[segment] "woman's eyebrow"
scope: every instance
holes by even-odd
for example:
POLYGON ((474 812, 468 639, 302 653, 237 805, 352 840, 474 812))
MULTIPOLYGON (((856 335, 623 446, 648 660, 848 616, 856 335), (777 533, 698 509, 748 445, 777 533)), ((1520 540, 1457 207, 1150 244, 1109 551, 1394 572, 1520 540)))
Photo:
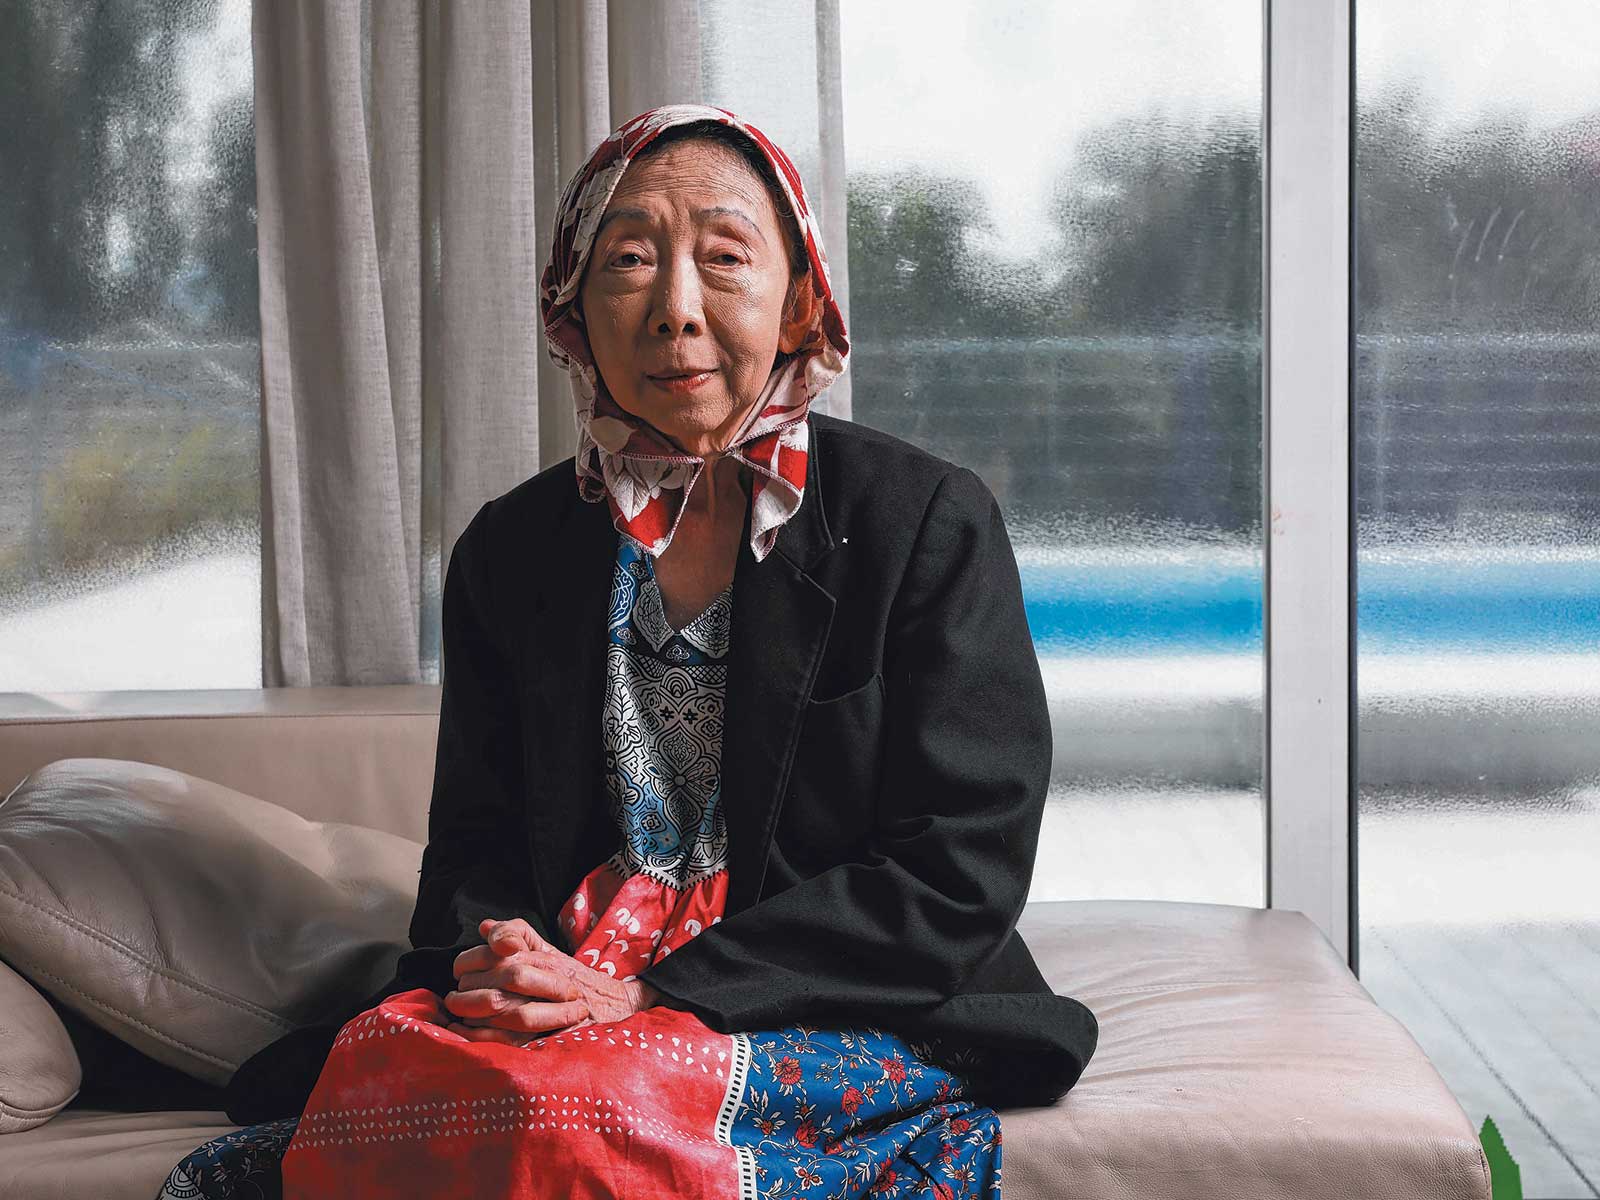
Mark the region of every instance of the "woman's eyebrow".
POLYGON ((711 215, 726 215, 735 217, 746 223, 765 244, 766 239, 759 227, 750 216, 741 210, 725 206, 712 206, 695 210, 693 216, 702 219, 711 215))
POLYGON ((623 218, 648 222, 650 214, 639 208, 617 208, 604 214, 596 228, 596 236, 603 230, 608 223, 615 219, 623 218))
MULTIPOLYGON (((693 215, 697 218, 702 219, 714 215, 725 215, 735 217, 747 224, 760 240, 766 245, 766 238, 759 227, 750 216, 740 209, 719 205, 694 210, 693 215)), ((631 207, 624 207, 607 211, 596 228, 595 237, 613 220, 622 218, 648 222, 651 214, 641 208, 631 207)))

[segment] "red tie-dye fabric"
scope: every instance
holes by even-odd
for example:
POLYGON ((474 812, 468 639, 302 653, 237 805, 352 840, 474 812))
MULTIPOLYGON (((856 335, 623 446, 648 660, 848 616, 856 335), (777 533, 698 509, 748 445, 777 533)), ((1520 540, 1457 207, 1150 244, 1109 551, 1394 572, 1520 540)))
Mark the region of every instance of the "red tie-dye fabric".
POLYGON ((663 129, 710 118, 744 132, 772 164, 800 228, 820 302, 817 321, 793 358, 776 367, 727 450, 752 468, 751 549, 758 562, 770 551, 782 524, 799 508, 805 487, 809 405, 845 369, 849 344, 842 314, 834 299, 820 233, 799 174, 789 157, 757 128, 727 110, 704 104, 658 106, 631 119, 608 136, 564 188, 554 225, 551 256, 541 278, 541 310, 551 358, 569 374, 575 404, 577 487, 587 502, 608 501, 616 528, 654 556, 666 551, 689 493, 704 470, 704 458, 684 453, 651 425, 618 406, 599 375, 575 301, 601 216, 627 166, 663 129))
MULTIPOLYGON (((657 1006, 615 1022, 582 1024, 519 1046, 464 1038, 439 1024, 449 1016, 436 993, 418 988, 389 997, 343 1026, 281 1159, 284 1200, 392 1200, 464 1194, 510 1200, 546 1198, 697 1197, 712 1200, 883 1200, 999 1198, 1002 1135, 997 1112, 966 1099, 964 1078, 933 1062, 926 1051, 878 1029, 822 1029, 804 1026, 729 1034, 714 1031, 692 1014, 657 1006)), ((596 867, 563 909, 586 934, 568 949, 600 949, 617 971, 631 974, 696 935, 701 922, 683 915, 675 890, 639 874, 640 895, 614 890, 604 912, 588 909, 617 877, 610 863, 596 867), (649 926, 676 912, 664 938, 649 926)), ((706 923, 720 919, 726 888, 697 886, 690 890, 706 923)))
MULTIPOLYGON (((465 1194, 508 1200, 545 1198, 696 1197, 711 1200, 883 1200, 999 1198, 1002 1135, 997 1112, 966 1099, 964 1079, 929 1060, 926 1051, 876 1029, 825 1030, 801 1025, 767 1032, 717 1033, 692 1014, 655 1006, 616 1022, 578 1026, 519 1046, 466 1039, 439 1024, 447 1012, 434 992, 418 988, 388 998, 344 1026, 280 1159, 284 1200, 392 1200, 465 1194)), ((653 938, 625 939, 630 913, 615 904, 597 920, 585 944, 628 942, 617 969, 639 969, 652 952, 653 938)))

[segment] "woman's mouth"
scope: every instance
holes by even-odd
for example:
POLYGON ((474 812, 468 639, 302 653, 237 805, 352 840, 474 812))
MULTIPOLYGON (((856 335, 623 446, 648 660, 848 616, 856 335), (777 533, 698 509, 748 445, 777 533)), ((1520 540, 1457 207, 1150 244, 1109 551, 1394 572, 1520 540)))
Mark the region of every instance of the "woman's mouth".
POLYGON ((671 392, 687 392, 692 391, 708 382, 716 372, 713 369, 692 374, 667 376, 647 375, 648 379, 657 386, 671 392))

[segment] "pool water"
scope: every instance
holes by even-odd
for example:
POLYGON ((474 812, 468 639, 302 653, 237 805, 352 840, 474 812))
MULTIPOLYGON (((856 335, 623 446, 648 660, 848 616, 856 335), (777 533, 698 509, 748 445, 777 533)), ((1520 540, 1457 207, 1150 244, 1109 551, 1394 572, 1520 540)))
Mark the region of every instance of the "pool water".
MULTIPOLYGON (((1358 636, 1361 649, 1382 653, 1420 650, 1568 652, 1600 648, 1600 559, 1540 557, 1483 560, 1391 557, 1358 565, 1358 636)), ((1028 622, 1040 653, 1165 654, 1203 652, 1259 652, 1262 644, 1263 582, 1260 565, 1234 555, 1215 560, 1024 563, 1020 568, 1028 622)))

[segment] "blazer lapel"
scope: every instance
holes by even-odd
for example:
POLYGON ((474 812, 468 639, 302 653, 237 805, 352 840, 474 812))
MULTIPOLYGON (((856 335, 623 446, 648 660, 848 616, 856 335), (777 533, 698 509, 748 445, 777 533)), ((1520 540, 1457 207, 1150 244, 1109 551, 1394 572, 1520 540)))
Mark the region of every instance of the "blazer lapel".
MULTIPOLYGON (((835 546, 827 525, 815 425, 810 430, 806 488, 800 509, 781 527, 773 551, 759 564, 750 549, 747 511, 735 570, 722 747, 721 803, 729 836, 728 915, 750 905, 758 898, 801 724, 830 629, 836 598, 806 572, 835 546)), ((602 714, 606 642, 613 572, 618 538, 607 504, 583 502, 574 489, 553 544, 551 570, 543 577, 534 605, 535 632, 526 666, 531 710, 523 730, 539 747, 527 760, 540 766, 529 782, 529 823, 540 910, 552 916, 584 875, 617 850, 618 833, 611 819, 603 774, 602 714)))
POLYGON ((585 874, 616 851, 619 836, 610 815, 603 773, 602 707, 610 594, 619 534, 611 519, 608 504, 583 501, 574 484, 537 588, 525 671, 530 705, 522 730, 532 745, 524 760, 536 767, 528 780, 528 822, 539 910, 552 919, 585 874))
POLYGON ((756 902, 760 891, 801 725, 825 647, 835 607, 835 597, 806 572, 835 546, 827 525, 815 426, 810 429, 806 485, 801 505, 780 529, 773 551, 759 564, 750 549, 748 512, 735 570, 721 763, 721 803, 729 836, 729 885, 725 911, 730 915, 756 902))

